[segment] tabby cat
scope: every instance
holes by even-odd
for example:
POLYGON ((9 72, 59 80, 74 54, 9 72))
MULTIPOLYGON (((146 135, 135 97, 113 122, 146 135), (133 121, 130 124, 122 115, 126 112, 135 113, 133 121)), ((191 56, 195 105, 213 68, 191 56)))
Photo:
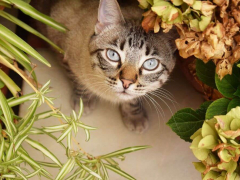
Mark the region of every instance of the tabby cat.
POLYGON ((95 107, 98 97, 120 105, 120 110, 123 121, 127 128, 133 131, 140 133, 147 129, 148 125, 147 113, 141 105, 139 101, 139 97, 143 96, 147 93, 155 90, 161 87, 168 79, 174 67, 175 63, 174 51, 176 50, 174 42, 177 32, 167 34, 161 33, 154 34, 153 32, 147 33, 141 28, 141 17, 142 11, 138 6, 137 0, 121 0, 118 1, 114 0, 92 0, 38 0, 38 7, 42 7, 43 11, 49 10, 50 16, 57 21, 63 23, 70 30, 65 34, 57 31, 51 28, 47 27, 42 28, 48 38, 64 49, 65 53, 62 63, 64 64, 72 82, 73 86, 72 104, 73 108, 78 109, 80 96, 84 103, 84 113, 86 114, 92 111, 95 107))

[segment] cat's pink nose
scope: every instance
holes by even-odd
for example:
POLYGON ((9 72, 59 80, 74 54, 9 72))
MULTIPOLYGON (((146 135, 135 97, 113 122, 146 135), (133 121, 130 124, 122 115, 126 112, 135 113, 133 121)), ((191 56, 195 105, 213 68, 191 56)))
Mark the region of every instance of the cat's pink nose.
POLYGON ((125 79, 121 79, 124 90, 125 89, 129 88, 130 85, 133 84, 133 81, 125 79))

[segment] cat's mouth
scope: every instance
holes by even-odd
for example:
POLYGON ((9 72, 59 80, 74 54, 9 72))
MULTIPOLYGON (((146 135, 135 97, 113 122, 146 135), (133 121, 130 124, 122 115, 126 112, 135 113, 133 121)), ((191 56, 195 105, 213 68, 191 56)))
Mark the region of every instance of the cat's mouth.
POLYGON ((132 99, 134 96, 131 94, 125 91, 121 91, 123 92, 119 92, 117 93, 120 98, 125 100, 130 99, 132 99))

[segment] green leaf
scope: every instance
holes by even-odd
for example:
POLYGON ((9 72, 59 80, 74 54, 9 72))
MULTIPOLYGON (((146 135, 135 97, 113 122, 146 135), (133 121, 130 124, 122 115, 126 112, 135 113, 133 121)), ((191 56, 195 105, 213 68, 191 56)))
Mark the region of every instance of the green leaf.
POLYGON ((146 149, 151 147, 149 146, 133 146, 135 147, 130 147, 119 150, 105 155, 100 156, 99 158, 102 159, 113 157, 117 157, 116 156, 125 154, 141 150, 146 149))
POLYGON ((9 169, 15 173, 16 174, 20 176, 25 180, 27 180, 27 178, 28 177, 24 176, 24 174, 15 167, 11 166, 8 166, 8 170, 9 169))
POLYGON ((236 96, 240 97, 240 85, 239 85, 235 93, 233 94, 236 96))
POLYGON ((59 142, 63 140, 68 134, 69 133, 70 133, 73 127, 74 126, 70 126, 67 128, 66 129, 58 139, 57 142, 59 142))
POLYGON ((38 60, 50 67, 51 66, 48 61, 44 58, 35 50, 29 45, 15 34, 4 26, 0 24, 0 37, 6 41, 22 50, 38 60))
POLYGON ((33 169, 40 169, 41 168, 39 164, 29 156, 27 154, 26 155, 24 151, 20 150, 20 147, 19 150, 17 152, 18 155, 22 157, 21 158, 27 162, 32 168, 33 166, 33 169))
POLYGON ((50 158, 50 159, 61 167, 62 167, 62 164, 61 163, 55 155, 51 152, 44 146, 40 143, 29 138, 28 137, 25 141, 29 144, 36 149, 37 149, 41 152, 46 156, 50 158))
POLYGON ((66 179, 67 180, 71 180, 77 176, 82 173, 83 169, 78 168, 73 174, 66 179))
POLYGON ((51 41, 40 33, 25 23, 21 21, 17 18, 16 18, 13 16, 9 14, 4 11, 0 11, 0 16, 4 17, 4 18, 9 20, 18 25, 29 32, 37 36, 42 39, 48 43, 58 51, 58 52, 63 53, 63 50, 56 45, 51 41))
POLYGON ((215 74, 215 80, 217 88, 222 95, 228 98, 233 98, 235 97, 234 93, 236 92, 238 87, 240 83, 240 72, 239 74, 240 69, 235 66, 233 66, 233 68, 232 75, 226 75, 221 81, 219 78, 217 74, 215 74))
POLYGON ((14 163, 20 159, 20 156, 17 156, 17 157, 8 161, 1 163, 1 165, 9 165, 13 163, 14 163))
POLYGON ((9 99, 7 101, 8 105, 11 107, 13 107, 21 104, 30 100, 36 96, 36 94, 35 93, 31 93, 17 98, 9 99))
POLYGON ((197 59, 196 64, 196 72, 198 79, 204 83, 205 84, 211 87, 216 89, 215 78, 215 69, 216 67, 214 63, 212 62, 214 61, 210 61, 207 63, 205 63, 201 60, 197 59))
MULTIPOLYGON (((46 134, 47 135, 56 141, 57 141, 57 138, 53 135, 41 129, 37 128, 32 128, 30 132, 28 133, 35 134, 46 134)), ((59 142, 60 145, 65 149, 66 149, 65 145, 61 142, 59 142)))
POLYGON ((36 161, 39 165, 53 168, 59 168, 59 165, 54 163, 50 163, 46 162, 36 161))
POLYGON ((90 139, 90 134, 89 130, 85 129, 84 128, 86 135, 86 141, 87 143, 90 139))
POLYGON ((218 99, 213 102, 209 107, 207 110, 206 115, 206 119, 210 119, 217 115, 225 115, 227 113, 227 109, 230 102, 230 100, 225 98, 220 98, 222 99, 218 99))
POLYGON ((36 175, 42 170, 40 169, 37 170, 25 176, 28 178, 28 179, 35 176, 36 175))
POLYGON ((104 164, 101 160, 100 162, 101 166, 103 170, 105 177, 106 180, 110 179, 109 178, 109 176, 105 166, 104 165, 104 164))
POLYGON ((187 108, 180 110, 171 117, 167 124, 180 138, 186 141, 191 142, 191 141, 190 137, 200 128, 201 128, 203 123, 205 119, 205 115, 208 107, 212 102, 210 101, 206 101, 208 102, 203 103, 200 108, 195 111, 193 109, 189 108, 187 108))
MULTIPOLYGON (((14 146, 14 151, 17 151, 19 147, 20 147, 22 143, 28 136, 29 135, 26 135, 22 136, 18 138, 16 138, 18 136, 15 137, 16 139, 17 140, 13 143, 15 143, 14 146)), ((20 133, 19 132, 19 134, 20 134, 20 133)))
POLYGON ((228 105, 227 109, 227 113, 228 112, 232 109, 238 106, 240 106, 240 98, 236 97, 237 98, 232 99, 228 105))
POLYGON ((11 5, 8 3, 0 1, 0 6, 5 6, 3 7, 11 8, 11 5))
POLYGON ((29 63, 30 61, 27 55, 23 52, 6 41, 5 41, 1 39, 0 40, 0 45, 5 48, 14 55, 15 58, 14 59, 22 65, 31 75, 36 82, 36 75, 33 69, 29 63))
POLYGON ((10 90, 14 97, 18 97, 19 92, 21 92, 21 90, 16 84, 5 72, 0 69, 0 79, 8 88, 10 90))
POLYGON ((0 92, 0 105, 3 112, 5 118, 2 118, 2 119, 6 126, 7 130, 10 134, 11 137, 15 134, 13 133, 17 131, 15 126, 13 122, 13 117, 11 108, 10 108, 4 95, 1 90, 0 92))
POLYGON ((2 89, 5 85, 0 79, 0 89, 2 89))
POLYGON ((28 112, 26 116, 22 119, 21 124, 18 129, 19 131, 23 130, 26 126, 31 120, 33 117, 34 119, 34 115, 37 109, 39 102, 39 100, 34 101, 31 105, 31 108, 28 112))
POLYGON ((96 173, 86 166, 80 163, 77 164, 89 173, 99 179, 102 179, 101 176, 100 176, 96 173))
POLYGON ((125 172, 110 165, 106 164, 103 165, 108 169, 109 169, 114 172, 130 180, 135 180, 135 178, 134 178, 125 172))
POLYGON ((86 125, 82 123, 76 123, 77 125, 78 126, 85 129, 90 130, 96 130, 97 128, 86 125))
POLYGON ((57 180, 62 180, 73 168, 75 164, 75 160, 74 158, 70 158, 62 167, 59 172, 56 178, 54 179, 57 180))
POLYGON ((29 4, 24 2, 25 1, 13 0, 7 0, 13 4, 11 5, 13 5, 19 9, 24 13, 30 16, 35 19, 44 23, 62 32, 66 32, 66 27, 65 27, 48 16, 42 13, 41 13, 34 8, 30 5, 29 4))
POLYGON ((1 139, 0 150, 0 162, 2 162, 2 160, 4 153, 3 155, 5 148, 5 141, 2 135, 0 138, 1 139))
POLYGON ((16 57, 17 57, 23 61, 29 64, 30 62, 30 61, 27 55, 25 54, 20 50, 6 41, 1 39, 0 40, 0 45, 4 47, 16 57))

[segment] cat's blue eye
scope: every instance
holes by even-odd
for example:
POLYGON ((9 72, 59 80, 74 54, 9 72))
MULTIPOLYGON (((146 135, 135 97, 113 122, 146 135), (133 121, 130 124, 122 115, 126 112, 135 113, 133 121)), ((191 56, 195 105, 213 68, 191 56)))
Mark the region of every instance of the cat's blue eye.
POLYGON ((150 71, 154 70, 158 67, 159 63, 160 62, 156 59, 153 58, 151 59, 146 60, 143 64, 143 68, 150 71))
POLYGON ((106 55, 107 53, 107 58, 112 61, 116 62, 120 61, 120 57, 118 53, 115 51, 111 49, 108 49, 106 55))

